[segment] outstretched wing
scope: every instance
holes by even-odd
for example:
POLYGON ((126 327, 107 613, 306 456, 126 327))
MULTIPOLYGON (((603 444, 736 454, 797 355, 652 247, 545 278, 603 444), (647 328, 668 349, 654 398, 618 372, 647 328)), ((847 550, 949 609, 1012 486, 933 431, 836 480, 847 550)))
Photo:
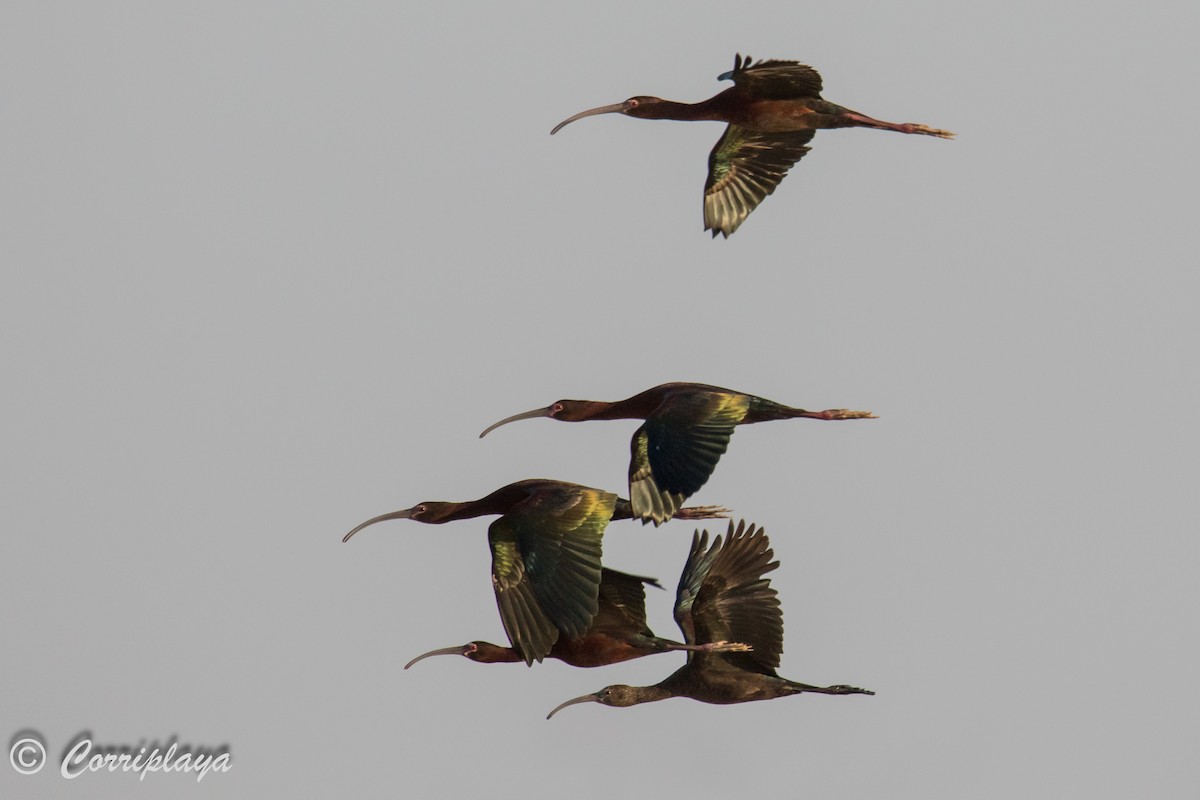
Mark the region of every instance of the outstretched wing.
POLYGON ((649 636, 653 635, 647 624, 645 606, 645 584, 662 588, 657 579, 632 575, 603 567, 601 577, 598 602, 599 607, 590 627, 590 631, 618 631, 624 634, 634 632, 649 636))
POLYGON ((728 238, 763 200, 772 193, 791 167, 807 153, 815 131, 756 132, 730 123, 710 154, 709 171, 704 193, 704 216, 705 230, 711 230, 714 238, 719 233, 728 238))
POLYGON ((575 636, 584 634, 597 612, 601 567, 601 537, 612 515, 617 495, 580 486, 565 486, 559 489, 537 493, 489 526, 489 541, 493 555, 493 582, 502 621, 513 646, 529 664, 547 655, 559 635, 575 636))
POLYGON ((743 58, 740 54, 735 56, 734 70, 720 75, 719 79, 730 79, 738 86, 753 94, 756 98, 769 99, 819 98, 822 90, 822 79, 815 69, 795 61, 783 60, 764 60, 754 64, 750 56, 743 58))
POLYGON ((489 543, 493 554, 492 581, 503 626, 514 649, 530 664, 535 660, 541 661, 550 651, 560 633, 543 610, 535 595, 530 577, 527 572, 515 532, 500 518, 489 527, 489 543))
POLYGON ((768 538, 762 530, 741 520, 736 526, 731 522, 725 538, 718 537, 711 547, 707 547, 707 532, 697 532, 677 590, 675 617, 689 644, 723 641, 741 642, 752 646, 751 652, 709 653, 691 653, 689 659, 720 658, 739 668, 772 675, 779 664, 783 633, 782 613, 776 592, 764 575, 777 568, 768 538))
POLYGON ((635 516, 659 524, 671 518, 686 499, 700 489, 712 474, 720 458, 726 450, 735 426, 744 419, 749 408, 750 396, 731 392, 682 393, 671 397, 636 431, 631 442, 630 499, 635 516))
POLYGON ((629 481, 630 501, 634 517, 641 519, 643 523, 651 521, 657 526, 672 518, 689 495, 662 488, 652 469, 649 456, 650 442, 647 426, 643 424, 634 434, 631 441, 631 459, 629 471, 629 481))

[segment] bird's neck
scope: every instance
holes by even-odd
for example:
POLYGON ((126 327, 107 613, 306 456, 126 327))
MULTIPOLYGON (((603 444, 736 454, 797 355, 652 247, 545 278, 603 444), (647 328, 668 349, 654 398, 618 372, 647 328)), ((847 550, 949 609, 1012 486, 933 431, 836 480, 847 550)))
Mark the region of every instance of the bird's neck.
POLYGON ((662 683, 650 686, 634 687, 631 705, 639 704, 658 701, 670 698, 677 695, 665 686, 666 680, 662 683))
POLYGON ((645 419, 659 407, 663 400, 664 394, 662 386, 649 389, 623 400, 612 402, 593 402, 591 407, 586 410, 588 420, 645 419))
POLYGON ((644 108, 637 116, 649 119, 663 119, 681 121, 719 121, 725 119, 723 104, 720 99, 723 95, 718 95, 707 100, 696 103, 686 103, 664 100, 644 108))
POLYGON ((429 510, 426 515, 420 521, 430 524, 440 524, 492 514, 499 514, 504 513, 505 508, 497 508, 498 504, 495 499, 495 493, 479 500, 462 502, 449 502, 427 503, 429 510))
POLYGON ((476 651, 469 657, 474 661, 482 663, 514 663, 523 661, 522 657, 511 647, 504 647, 486 642, 477 642, 476 651))
POLYGON ((638 398, 636 397, 616 402, 596 401, 574 401, 576 405, 571 414, 569 421, 615 420, 620 419, 640 418, 636 407, 630 404, 638 398))
POLYGON ((428 521, 440 523, 489 515, 502 515, 508 512, 515 506, 526 499, 546 482, 539 480, 526 480, 507 485, 478 500, 456 503, 438 503, 436 518, 428 521))

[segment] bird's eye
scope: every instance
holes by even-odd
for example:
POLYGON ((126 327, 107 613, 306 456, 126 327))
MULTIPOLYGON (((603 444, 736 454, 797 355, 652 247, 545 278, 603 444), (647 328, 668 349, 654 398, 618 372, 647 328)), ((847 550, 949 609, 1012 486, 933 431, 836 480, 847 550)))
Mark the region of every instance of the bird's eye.
POLYGON ((639 106, 639 100, 635 98, 632 98, 627 101, 627 106, 630 108, 635 108, 639 106))
POLYGON ((426 513, 427 509, 426 505, 420 503, 414 510, 414 514, 422 514, 426 513))
POLYGON ((556 414, 561 413, 564 409, 564 405, 560 402, 553 404, 551 411, 552 414, 556 414))

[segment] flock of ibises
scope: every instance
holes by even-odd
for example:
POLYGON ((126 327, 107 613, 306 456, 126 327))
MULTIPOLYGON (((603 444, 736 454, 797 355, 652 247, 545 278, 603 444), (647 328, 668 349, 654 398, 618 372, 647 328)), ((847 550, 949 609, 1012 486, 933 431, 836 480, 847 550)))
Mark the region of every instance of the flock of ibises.
MULTIPOLYGON (((598 667, 662 652, 685 651, 688 663, 654 686, 613 685, 561 703, 547 717, 570 705, 589 702, 622 707, 679 696, 723 705, 804 693, 874 694, 850 685, 814 686, 777 675, 783 639, 782 610, 767 574, 778 567, 767 535, 757 525, 731 521, 723 538, 696 530, 676 591, 674 615, 685 641, 658 638, 647 625, 644 588, 659 582, 602 566, 602 535, 611 520, 637 519, 657 526, 672 519, 698 520, 727 517, 728 508, 683 505, 711 476, 737 425, 795 418, 838 420, 874 418, 870 412, 840 409, 812 411, 786 406, 757 396, 698 383, 667 383, 616 402, 564 400, 498 421, 479 436, 511 422, 542 417, 563 421, 643 419, 631 442, 627 500, 607 491, 555 480, 537 479, 515 482, 473 502, 428 501, 365 521, 348 532, 342 541, 379 522, 401 519, 437 524, 484 516, 498 516, 488 527, 493 589, 510 647, 479 641, 430 651, 411 660, 405 668, 429 656, 457 654, 482 663, 541 661, 548 656, 578 667, 598 667)), ((950 138, 952 133, 918 124, 881 121, 823 100, 821 77, 812 68, 793 61, 754 61, 737 55, 733 70, 718 77, 733 80, 734 86, 703 102, 687 104, 643 96, 581 112, 559 123, 551 133, 578 119, 609 112, 645 119, 710 120, 728 123, 710 156, 704 195, 704 229, 729 237, 805 154, 817 129, 855 126, 950 138)))

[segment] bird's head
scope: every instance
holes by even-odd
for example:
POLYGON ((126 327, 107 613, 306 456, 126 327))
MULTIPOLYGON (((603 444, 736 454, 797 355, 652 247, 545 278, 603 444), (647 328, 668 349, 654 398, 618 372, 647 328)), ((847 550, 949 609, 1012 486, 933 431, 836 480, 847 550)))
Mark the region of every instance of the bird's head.
POLYGON ((610 685, 595 693, 595 702, 608 706, 619 707, 627 707, 639 703, 638 687, 626 685, 610 685))
POLYGON ((479 663, 492 663, 500 661, 511 661, 515 659, 508 657, 511 651, 488 642, 478 640, 462 645, 436 649, 417 656, 405 665, 404 669, 408 669, 416 663, 428 657, 443 655, 459 655, 479 663))
POLYGON ((629 116, 646 119, 652 119, 661 118, 663 113, 667 110, 668 102, 660 98, 652 96, 636 96, 625 101, 623 113, 629 116))
POLYGON ((634 96, 622 102, 590 109, 572 116, 555 126, 551 132, 552 136, 568 124, 577 120, 591 116, 609 113, 619 113, 638 118, 662 118, 667 101, 657 97, 649 96, 634 96))
POLYGON ((489 642, 477 640, 464 645, 460 650, 463 656, 477 663, 492 663, 521 661, 520 657, 510 648, 503 647, 489 642))
POLYGON ((581 703, 594 702, 613 707, 628 707, 643 701, 638 687, 626 685, 610 685, 596 692, 568 700, 555 707, 547 716, 547 720, 566 707, 581 703))
POLYGON ((429 524, 437 524, 448 521, 452 513, 460 509, 463 504, 438 501, 425 501, 410 508, 384 514, 365 521, 354 528, 343 537, 343 542, 347 541, 358 532, 365 528, 380 522, 399 519, 408 519, 429 524))
POLYGON ((428 524, 437 524, 448 521, 452 513, 459 510, 461 503, 455 503, 440 501, 424 501, 407 510, 394 513, 399 514, 405 514, 404 518, 428 524))
POLYGON ((522 420, 545 417, 562 421, 582 421, 591 419, 599 408, 608 406, 609 404, 595 401, 575 400, 562 399, 555 402, 548 406, 517 414, 498 421, 487 428, 480 434, 480 439, 495 429, 509 423, 522 420))

